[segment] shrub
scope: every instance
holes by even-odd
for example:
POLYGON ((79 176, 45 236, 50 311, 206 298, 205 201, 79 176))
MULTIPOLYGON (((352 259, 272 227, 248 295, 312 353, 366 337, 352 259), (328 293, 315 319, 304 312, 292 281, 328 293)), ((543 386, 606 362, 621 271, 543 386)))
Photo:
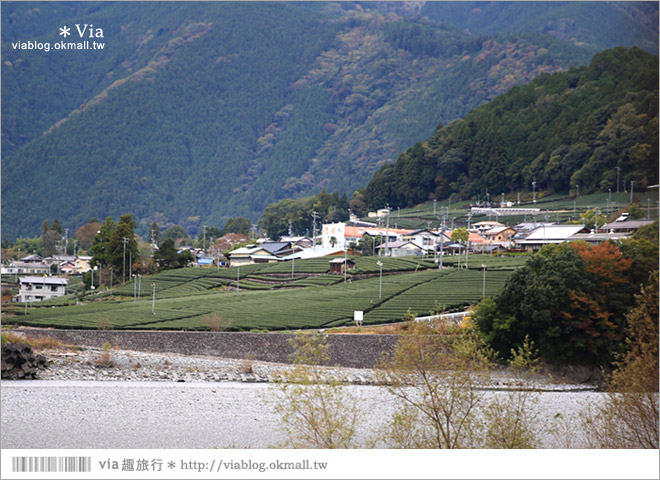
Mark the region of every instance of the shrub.
POLYGON ((338 381, 325 379, 319 366, 325 364, 329 361, 327 337, 318 335, 299 334, 290 342, 294 348, 293 357, 295 368, 287 374, 287 382, 280 384, 282 396, 275 406, 276 411, 281 415, 288 438, 285 446, 293 448, 321 448, 328 449, 356 447, 356 431, 360 416, 357 397, 349 394, 338 381))
POLYGON ((229 330, 231 325, 231 321, 223 318, 220 314, 215 312, 203 316, 205 323, 211 331, 224 331, 229 330))

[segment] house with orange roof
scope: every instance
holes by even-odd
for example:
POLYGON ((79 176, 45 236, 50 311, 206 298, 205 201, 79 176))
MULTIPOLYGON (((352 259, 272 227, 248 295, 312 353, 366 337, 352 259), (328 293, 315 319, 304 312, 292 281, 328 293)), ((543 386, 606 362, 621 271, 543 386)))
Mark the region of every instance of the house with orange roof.
POLYGON ((379 236, 386 237, 388 241, 394 241, 399 240, 402 235, 413 232, 413 229, 389 228, 365 225, 352 225, 342 222, 343 223, 322 224, 322 247, 327 248, 345 248, 348 246, 356 244, 362 239, 364 235, 369 235, 373 237, 379 236))

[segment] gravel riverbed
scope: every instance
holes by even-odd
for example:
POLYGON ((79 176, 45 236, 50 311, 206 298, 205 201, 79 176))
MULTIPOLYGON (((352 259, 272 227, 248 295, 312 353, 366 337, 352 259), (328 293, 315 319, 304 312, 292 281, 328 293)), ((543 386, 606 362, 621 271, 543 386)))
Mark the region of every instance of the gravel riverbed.
MULTIPOLYGON (((290 364, 262 362, 248 359, 240 360, 209 356, 133 351, 112 349, 108 350, 87 347, 83 350, 43 352, 49 360, 49 368, 40 371, 37 378, 43 380, 84 381, 112 381, 221 382, 262 383, 286 381, 286 376, 294 367, 290 364)), ((379 381, 376 370, 331 366, 320 367, 323 378, 336 380, 348 385, 378 385, 379 381)), ((538 377, 533 386, 540 391, 596 391, 596 386, 592 384, 557 383, 546 377, 538 377)), ((503 371, 492 374, 490 383, 484 385, 484 389, 497 390, 506 390, 517 387, 516 380, 503 371)))
MULTIPOLYGON (((44 352, 51 361, 49 368, 40 372, 38 380, 2 381, 2 448, 267 448, 281 444, 285 439, 281 415, 276 412, 275 405, 282 392, 275 383, 284 379, 292 365, 199 356, 88 348, 84 350, 44 352)), ((578 448, 586 446, 582 434, 567 423, 559 424, 555 420, 575 418, 585 406, 598 404, 604 397, 591 386, 559 384, 539 379, 536 407, 543 448, 578 448)), ((361 445, 378 447, 379 430, 392 416, 398 404, 384 387, 378 385, 375 370, 324 366, 324 375, 347 383, 346 391, 357 398, 361 416, 358 434, 361 445)), ((488 397, 506 394, 516 383, 502 372, 484 387, 488 397)))

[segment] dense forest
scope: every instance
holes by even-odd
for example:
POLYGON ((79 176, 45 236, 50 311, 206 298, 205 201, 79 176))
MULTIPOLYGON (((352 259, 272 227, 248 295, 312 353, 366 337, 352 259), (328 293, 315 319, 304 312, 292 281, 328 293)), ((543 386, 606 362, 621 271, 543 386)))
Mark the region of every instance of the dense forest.
POLYGON ((621 47, 597 54, 588 67, 572 68, 565 72, 541 76, 528 84, 514 87, 507 93, 446 126, 441 125, 428 141, 416 144, 400 155, 397 161, 380 169, 361 193, 361 198, 372 210, 387 204, 401 207, 413 205, 434 198, 443 199, 454 193, 465 197, 531 189, 532 182, 536 181, 536 188, 561 192, 588 193, 598 191, 617 190, 617 178, 621 189, 632 181, 641 189, 658 182, 658 58, 634 47, 629 50, 621 47))
POLYGON ((20 2, 2 5, 2 165, 3 237, 34 236, 45 218, 58 218, 73 231, 90 219, 133 213, 137 231, 145 234, 154 220, 164 227, 180 224, 194 237, 203 224, 221 225, 234 215, 256 221, 267 205, 287 197, 308 198, 324 190, 350 194, 404 149, 431 136, 439 122, 447 124, 514 87, 542 75, 589 63, 592 53, 605 47, 605 39, 589 34, 600 21, 618 22, 619 43, 657 49, 657 34, 640 17, 610 4, 598 4, 600 18, 596 19, 583 7, 562 6, 561 18, 571 17, 571 37, 552 27, 552 7, 515 7, 516 24, 503 33, 468 26, 459 11, 437 17, 425 6, 420 14, 412 5, 396 3, 250 2, 20 2), (106 49, 94 52, 21 50, 11 47, 16 40, 59 41, 58 27, 83 22, 103 28, 106 49), (544 29, 532 20, 542 10, 548 13, 544 29))

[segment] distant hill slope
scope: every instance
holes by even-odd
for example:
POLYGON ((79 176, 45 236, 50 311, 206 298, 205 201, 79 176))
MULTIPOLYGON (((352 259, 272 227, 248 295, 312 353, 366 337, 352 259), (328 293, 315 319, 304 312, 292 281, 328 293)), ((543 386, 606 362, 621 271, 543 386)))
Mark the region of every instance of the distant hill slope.
POLYGON ((454 2, 425 2, 419 14, 438 21, 449 21, 455 26, 475 34, 511 33, 532 32, 548 34, 583 47, 593 53, 617 46, 629 46, 636 45, 650 53, 658 54, 658 2, 641 1, 605 2, 563 1, 527 2, 514 1, 504 2, 464 1, 454 2))
MULTIPOLYGON (((471 35, 451 25, 454 19, 445 17, 442 24, 392 12, 393 4, 372 3, 130 2, 15 2, 2 6, 2 205, 2 236, 35 235, 44 219, 59 218, 66 227, 74 229, 91 218, 133 213, 142 225, 180 223, 194 234, 201 224, 220 225, 231 215, 258 218, 266 205, 281 198, 308 195, 324 189, 352 192, 405 148, 432 135, 439 121, 447 123, 513 87, 541 75, 588 62, 592 51, 576 42, 537 32, 471 35), (18 50, 11 45, 18 40, 59 41, 58 28, 75 23, 87 23, 103 28, 105 48, 100 52, 18 50)), ((592 21, 583 15, 574 21, 579 25, 592 21)), ((606 18, 622 15, 615 9, 609 9, 606 18)))
POLYGON ((453 193, 465 196, 492 195, 529 188, 535 179, 537 189, 549 189, 560 192, 576 191, 577 184, 581 193, 615 190, 617 178, 628 186, 632 180, 640 190, 658 182, 658 58, 635 47, 629 50, 620 47, 596 54, 590 65, 551 75, 543 75, 526 85, 516 86, 507 93, 474 110, 464 117, 438 129, 430 139, 407 150, 394 164, 386 165, 377 172, 364 190, 363 199, 369 208, 379 208, 387 204, 400 207, 409 206, 434 198, 444 199, 453 193))

